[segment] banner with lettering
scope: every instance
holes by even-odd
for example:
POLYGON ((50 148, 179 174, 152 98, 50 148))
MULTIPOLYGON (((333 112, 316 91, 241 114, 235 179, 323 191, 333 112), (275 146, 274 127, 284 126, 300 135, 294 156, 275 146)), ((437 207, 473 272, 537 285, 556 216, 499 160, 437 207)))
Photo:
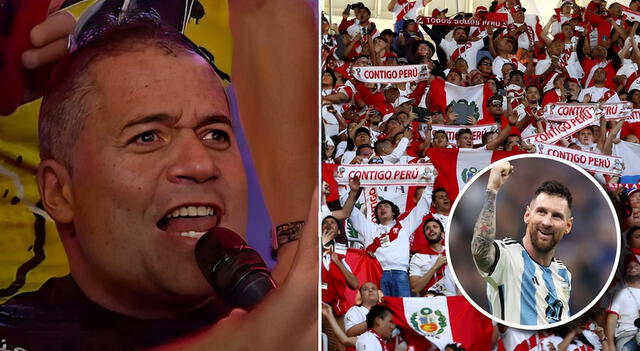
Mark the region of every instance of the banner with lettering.
POLYGON ((606 120, 613 120, 623 118, 627 119, 631 117, 634 110, 632 108, 632 104, 628 102, 622 102, 620 103, 601 103, 597 104, 587 103, 554 103, 546 105, 544 115, 547 120, 557 122, 563 122, 579 116, 582 116, 587 114, 595 116, 593 123, 597 123, 600 116, 604 114, 606 120))
POLYGON ((618 176, 622 173, 624 166, 624 161, 622 157, 608 155, 573 149, 545 143, 536 143, 535 146, 538 153, 555 156, 574 163, 588 171, 610 175, 618 176))
POLYGON ((498 126, 495 122, 494 124, 480 125, 471 126, 463 125, 440 125, 436 124, 432 125, 432 135, 434 135, 436 131, 442 130, 446 132, 448 140, 450 145, 456 145, 455 137, 457 132, 462 129, 470 129, 472 134, 473 140, 473 145, 482 145, 482 136, 488 132, 496 132, 499 130, 498 126))
POLYGON ((636 123, 640 122, 640 109, 633 109, 631 115, 628 117, 627 117, 625 121, 629 123, 636 123))
POLYGON ((390 185, 432 186, 434 181, 434 167, 430 164, 383 165, 367 164, 364 165, 341 165, 337 167, 335 177, 338 184, 347 185, 350 179, 357 175, 360 179, 361 186, 366 187, 390 185))
POLYGON ((484 27, 489 25, 495 28, 506 28, 507 24, 506 17, 505 20, 491 19, 487 20, 465 19, 466 20, 449 18, 423 17, 418 21, 422 24, 429 25, 439 25, 455 27, 484 27))
POLYGON ((353 68, 352 75, 358 80, 367 83, 402 83, 423 80, 427 79, 429 76, 429 69, 427 65, 404 65, 402 66, 375 66, 357 67, 353 68))
POLYGON ((533 135, 525 139, 526 142, 533 143, 553 143, 564 137, 572 134, 590 125, 595 119, 595 109, 582 109, 578 116, 565 121, 552 127, 543 133, 533 135))

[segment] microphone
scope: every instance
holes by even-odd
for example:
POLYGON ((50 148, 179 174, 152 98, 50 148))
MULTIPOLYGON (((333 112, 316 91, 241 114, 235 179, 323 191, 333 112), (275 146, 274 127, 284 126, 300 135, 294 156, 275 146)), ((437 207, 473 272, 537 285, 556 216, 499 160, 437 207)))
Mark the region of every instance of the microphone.
POLYGON ((249 310, 256 306, 276 285, 260 255, 235 233, 227 228, 217 227, 204 234, 198 241, 195 248, 195 257, 200 269, 217 294, 230 304, 234 306, 249 310))

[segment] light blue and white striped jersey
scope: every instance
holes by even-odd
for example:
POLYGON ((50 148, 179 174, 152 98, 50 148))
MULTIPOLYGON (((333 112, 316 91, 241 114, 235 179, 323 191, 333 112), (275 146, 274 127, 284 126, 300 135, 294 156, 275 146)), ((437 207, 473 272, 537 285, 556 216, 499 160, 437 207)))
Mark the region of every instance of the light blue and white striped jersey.
POLYGON ((510 238, 500 240, 494 240, 494 246, 496 250, 496 259, 488 274, 479 270, 487 285, 487 294, 491 307, 491 313, 495 316, 508 322, 523 325, 545 325, 569 318, 569 302, 571 287, 571 274, 562 262, 554 258, 548 267, 540 265, 534 261, 520 243, 510 238))

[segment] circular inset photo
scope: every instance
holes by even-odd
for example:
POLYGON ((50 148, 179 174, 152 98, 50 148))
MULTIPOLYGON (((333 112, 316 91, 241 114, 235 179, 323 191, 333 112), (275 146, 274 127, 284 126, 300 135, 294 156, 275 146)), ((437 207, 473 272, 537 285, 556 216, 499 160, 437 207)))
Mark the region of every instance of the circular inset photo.
POLYGON ((617 218, 612 204, 603 188, 587 173, 579 167, 561 159, 544 155, 518 155, 494 163, 480 172, 468 183, 457 198, 452 209, 446 242, 448 259, 456 283, 470 302, 486 315, 500 323, 516 328, 533 330, 553 327, 571 321, 591 308, 604 293, 614 275, 620 251, 620 232, 617 218))

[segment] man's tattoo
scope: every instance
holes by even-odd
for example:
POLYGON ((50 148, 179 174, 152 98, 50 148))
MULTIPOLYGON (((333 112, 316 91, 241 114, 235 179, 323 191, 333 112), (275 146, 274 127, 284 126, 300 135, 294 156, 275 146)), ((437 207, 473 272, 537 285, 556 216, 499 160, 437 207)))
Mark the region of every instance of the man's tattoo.
POLYGON ((297 221, 277 226, 273 229, 274 243, 274 248, 277 249, 283 245, 287 243, 298 239, 301 232, 304 226, 304 221, 297 221))
POLYGON ((495 254, 493 249, 493 242, 495 238, 496 230, 496 203, 497 191, 493 190, 487 189, 486 194, 486 199, 480 214, 474 228, 473 238, 471 245, 474 258, 479 268, 486 271, 493 263, 495 254))

